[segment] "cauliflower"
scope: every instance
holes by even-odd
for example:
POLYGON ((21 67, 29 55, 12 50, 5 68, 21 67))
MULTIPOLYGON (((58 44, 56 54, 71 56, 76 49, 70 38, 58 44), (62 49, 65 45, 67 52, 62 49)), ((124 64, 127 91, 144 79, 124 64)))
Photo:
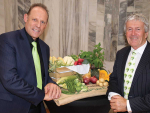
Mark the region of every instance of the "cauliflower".
POLYGON ((63 59, 66 65, 74 65, 75 60, 71 57, 69 56, 65 56, 63 59))

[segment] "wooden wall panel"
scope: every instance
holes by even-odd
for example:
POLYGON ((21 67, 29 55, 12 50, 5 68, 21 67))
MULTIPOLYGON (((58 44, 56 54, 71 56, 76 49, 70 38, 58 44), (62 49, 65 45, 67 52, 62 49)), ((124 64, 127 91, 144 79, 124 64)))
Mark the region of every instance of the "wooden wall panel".
POLYGON ((17 23, 18 21, 17 16, 18 18, 17 11, 17 1, 15 0, 4 0, 4 6, 5 20, 5 32, 10 32, 8 31, 16 30, 17 23))
POLYGON ((97 0, 97 16, 96 20, 97 24, 96 25, 96 43, 97 45, 100 41, 101 45, 102 49, 104 46, 103 42, 104 40, 103 41, 104 37, 104 25, 105 27, 104 17, 105 11, 104 0, 97 0))
POLYGON ((104 45, 105 43, 104 47, 105 51, 104 50, 105 54, 105 60, 108 61, 114 61, 115 59, 115 55, 117 51, 117 43, 118 35, 118 31, 119 15, 118 17, 119 13, 119 0, 105 0, 105 26, 104 30, 105 28, 104 35, 104 45))
MULTIPOLYGON (((105 55, 105 61, 104 63, 107 71, 107 67, 112 72, 113 63, 115 59, 116 52, 127 45, 125 38, 123 27, 126 16, 134 12, 139 12, 143 14, 148 18, 150 24, 150 10, 149 6, 150 2, 149 0, 5 0, 3 1, 5 12, 5 17, 1 20, 5 23, 3 32, 15 30, 16 28, 20 29, 24 27, 23 15, 28 9, 32 3, 38 3, 36 2, 44 3, 48 7, 49 13, 49 20, 48 25, 44 33, 40 38, 48 44, 51 49, 50 50, 51 56, 59 56, 63 57, 67 55, 76 54, 78 55, 80 52, 80 50, 88 51, 92 51, 95 44, 101 43, 101 47, 105 48, 104 49, 105 55)), ((0 14, 4 14, 1 12, 4 10, 1 10, 0 14)), ((0 27, 0 32, 2 32, 0 27)))
MULTIPOLYGON (((88 51, 88 43, 89 29, 89 0, 79 0, 79 11, 78 9, 79 13, 79 41, 80 39, 79 43, 79 47, 77 52, 74 52, 74 54, 79 54, 80 52, 80 50, 88 51)), ((74 42, 74 47, 76 47, 76 45, 74 42)))
POLYGON ((21 29, 23 28, 25 23, 24 20, 24 14, 27 13, 28 9, 29 10, 31 3, 31 1, 29 0, 18 0, 17 3, 18 19, 18 27, 16 28, 21 29))
POLYGON ((60 44, 59 39, 60 34, 58 33, 60 32, 59 27, 59 17, 60 13, 59 11, 60 7, 62 4, 60 6, 60 0, 44 0, 44 3, 47 7, 49 11, 49 19, 47 27, 44 33, 44 35, 43 40, 49 45, 50 49, 50 54, 51 56, 55 56, 58 57, 60 52, 59 48, 60 44))
POLYGON ((4 0, 1 0, 0 3, 0 34, 5 32, 5 12, 4 8, 6 7, 4 7, 5 3, 4 5, 4 0))
POLYGON ((86 0, 62 0, 60 1, 61 3, 59 4, 63 4, 60 7, 60 16, 59 20, 60 24, 59 29, 60 34, 59 35, 60 41, 60 45, 59 50, 60 48, 60 54, 58 55, 63 57, 67 55, 75 54, 79 54, 80 52, 80 50, 89 50, 87 49, 88 45, 88 18, 89 2, 86 0))
POLYGON ((96 44, 96 30, 97 20, 96 22, 97 18, 97 0, 89 0, 89 34, 88 38, 89 36, 88 41, 88 50, 91 51, 94 49, 94 45, 96 44))
POLYGON ((60 32, 60 47, 59 47, 61 51, 60 52, 60 56, 65 57, 63 56, 70 55, 75 51, 78 51, 79 43, 79 8, 78 1, 72 0, 62 0, 61 3, 62 5, 60 7, 60 15, 61 15, 59 20, 60 24, 59 28, 60 32), (76 43, 76 47, 75 45, 76 43))

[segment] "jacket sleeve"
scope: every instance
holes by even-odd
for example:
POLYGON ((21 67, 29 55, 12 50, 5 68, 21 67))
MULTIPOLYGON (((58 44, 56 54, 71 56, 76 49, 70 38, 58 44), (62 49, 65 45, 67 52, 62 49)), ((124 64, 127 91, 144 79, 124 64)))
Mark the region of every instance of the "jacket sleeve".
POLYGON ((129 100, 130 105, 133 113, 138 112, 146 111, 150 111, 150 100, 149 102, 150 98, 150 94, 148 94, 143 97, 136 97, 132 99, 129 100))
POLYGON ((45 95, 43 90, 38 89, 38 88, 31 85, 26 81, 18 75, 17 71, 16 54, 15 48, 8 39, 5 35, 0 35, 0 81, 5 89, 12 94, 22 98, 35 105, 39 104, 43 99, 45 95))
POLYGON ((46 84, 51 83, 58 84, 56 82, 52 80, 52 79, 49 75, 48 69, 49 70, 49 64, 50 52, 49 46, 46 46, 47 49, 46 54, 47 52, 48 65, 48 66, 45 67, 47 67, 46 70, 47 73, 44 75, 47 75, 47 80, 46 84))

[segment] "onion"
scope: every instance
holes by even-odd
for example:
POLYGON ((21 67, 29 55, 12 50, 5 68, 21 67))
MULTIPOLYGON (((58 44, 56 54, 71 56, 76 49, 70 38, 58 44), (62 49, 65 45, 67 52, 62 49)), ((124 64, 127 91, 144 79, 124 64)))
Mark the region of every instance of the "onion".
POLYGON ((95 77, 91 77, 90 80, 91 83, 95 84, 97 82, 97 78, 95 77))
POLYGON ((98 84, 100 83, 98 79, 96 82, 96 85, 100 85, 98 84))
POLYGON ((90 82, 90 78, 84 78, 83 81, 86 85, 87 84, 90 82))
POLYGON ((102 87, 103 85, 104 84, 100 82, 99 85, 100 86, 102 87))
POLYGON ((102 78, 100 78, 99 81, 103 83, 104 82, 106 81, 102 78))
POLYGON ((103 82, 104 86, 108 86, 108 82, 104 82, 104 84, 103 82))

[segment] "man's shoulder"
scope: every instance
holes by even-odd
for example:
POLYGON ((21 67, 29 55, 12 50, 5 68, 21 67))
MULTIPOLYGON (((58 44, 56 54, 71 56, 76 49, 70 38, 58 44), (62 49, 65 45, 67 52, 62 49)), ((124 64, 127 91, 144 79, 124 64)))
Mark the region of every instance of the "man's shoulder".
POLYGON ((131 49, 131 46, 127 46, 123 48, 118 51, 120 53, 124 52, 131 49))
POLYGON ((128 54, 131 49, 131 46, 127 46, 123 48, 119 50, 118 49, 117 55, 118 55, 121 56, 119 55, 124 56, 126 54, 128 54))
POLYGON ((0 37, 6 37, 4 38, 8 37, 12 37, 20 34, 20 30, 14 30, 16 31, 11 31, 4 33, 1 34, 0 37))

